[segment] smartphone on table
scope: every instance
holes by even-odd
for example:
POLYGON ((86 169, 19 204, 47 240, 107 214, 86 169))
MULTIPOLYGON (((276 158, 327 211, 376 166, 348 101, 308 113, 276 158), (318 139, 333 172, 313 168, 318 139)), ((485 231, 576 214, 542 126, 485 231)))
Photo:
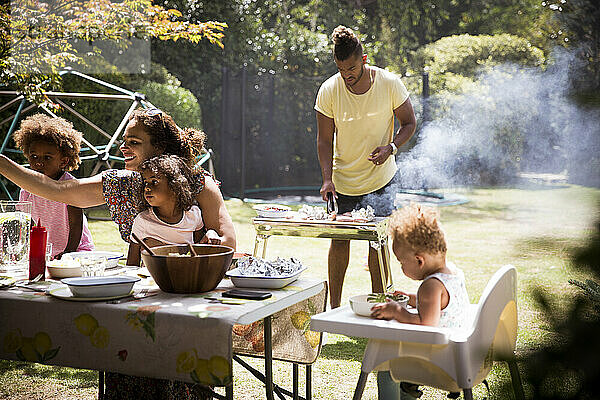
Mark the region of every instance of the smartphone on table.
POLYGON ((222 293, 223 298, 224 297, 239 298, 243 299, 262 300, 269 298, 273 295, 269 292, 259 291, 248 290, 236 289, 232 289, 222 293))

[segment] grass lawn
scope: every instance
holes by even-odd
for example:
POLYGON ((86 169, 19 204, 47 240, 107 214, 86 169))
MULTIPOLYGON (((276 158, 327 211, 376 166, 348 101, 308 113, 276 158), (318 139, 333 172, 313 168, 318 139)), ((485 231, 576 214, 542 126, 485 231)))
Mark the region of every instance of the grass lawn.
MULTIPOLYGON (((583 278, 580 273, 571 268, 570 251, 584 243, 599 216, 600 190, 573 186, 541 186, 527 189, 478 189, 461 192, 471 200, 463 205, 440 208, 448 243, 448 257, 466 272, 468 291, 472 302, 477 302, 488 280, 499 267, 511 263, 517 268, 519 281, 518 295, 519 321, 518 352, 522 353, 539 345, 548 335, 547 325, 532 299, 531 293, 534 286, 542 287, 549 292, 562 295, 563 302, 575 289, 567 281, 571 278, 583 278)), ((0 361, 0 399, 91 399, 96 397, 96 373, 89 371, 16 362, 0 361)), ((330 334, 320 356, 313 366, 313 399, 351 399, 360 370, 360 364, 366 340, 330 334)), ((268 257, 296 257, 309 267, 304 276, 321 279, 327 279, 327 260, 328 240, 281 237, 269 238, 268 257)), ((343 293, 343 305, 351 295, 370 292, 369 272, 366 268, 367 242, 354 242, 351 247, 351 257, 343 293)), ((255 233, 249 220, 255 215, 250 205, 234 199, 226 201, 237 230, 238 250, 252 252, 255 233)), ((112 222, 90 221, 90 228, 98 249, 126 251, 126 245, 120 239, 116 227, 112 222)), ((234 363, 235 399, 264 399, 263 387, 247 372, 234 363)), ((507 398, 500 390, 510 379, 505 365, 496 365, 489 378, 493 400, 507 398)), ((395 287, 414 291, 419 284, 404 277, 395 258, 392 264, 395 287)), ((275 381, 291 388, 291 364, 276 362, 274 367, 275 381)), ((362 399, 377 399, 375 376, 371 374, 362 399)), ((423 399, 445 399, 445 393, 426 388, 423 399)), ((479 398, 488 395, 481 384, 473 393, 479 398)), ((304 368, 300 368, 300 383, 304 381, 304 368)), ((248 360, 251 364, 260 366, 260 360, 248 360)))

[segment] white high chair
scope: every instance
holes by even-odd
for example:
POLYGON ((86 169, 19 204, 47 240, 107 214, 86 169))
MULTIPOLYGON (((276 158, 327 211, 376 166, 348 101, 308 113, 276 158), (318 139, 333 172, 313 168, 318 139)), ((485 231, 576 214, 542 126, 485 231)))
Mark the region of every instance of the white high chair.
POLYGON ((312 317, 312 329, 370 338, 364 353, 360 377, 353 398, 357 400, 361 398, 368 375, 373 369, 390 370, 393 379, 433 387, 452 392, 463 392, 466 400, 472 400, 472 388, 483 381, 491 370, 493 361, 504 361, 508 363, 516 400, 524 399, 522 384, 514 357, 517 333, 516 270, 513 266, 507 265, 498 270, 489 281, 478 304, 472 305, 473 319, 469 329, 450 329, 398 323, 394 321, 385 321, 356 316, 347 306, 312 317))

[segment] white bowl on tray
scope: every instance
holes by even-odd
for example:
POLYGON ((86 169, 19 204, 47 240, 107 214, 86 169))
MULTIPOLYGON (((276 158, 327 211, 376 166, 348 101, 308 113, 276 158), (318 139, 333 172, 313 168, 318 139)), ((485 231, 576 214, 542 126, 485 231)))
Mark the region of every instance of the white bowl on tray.
POLYGON ((73 259, 80 258, 78 259, 95 258, 106 258, 106 268, 113 268, 117 266, 119 260, 124 257, 124 254, 120 252, 104 251, 81 251, 75 252, 66 253, 62 256, 67 255, 73 259))
POLYGON ((290 284, 299 278, 300 274, 307 268, 305 266, 291 275, 277 276, 278 277, 270 276, 248 275, 240 274, 239 267, 226 272, 226 276, 228 276, 236 287, 251 288, 256 288, 277 289, 282 288, 290 284))
MULTIPOLYGON (((371 317, 371 308, 379 304, 384 304, 381 302, 371 302, 367 300, 370 294, 366 294, 364 295, 359 295, 353 296, 349 298, 350 306, 353 312, 360 316, 371 317)), ((401 306, 406 307, 408 300, 408 296, 404 296, 401 300, 397 301, 401 306)))
POLYGON ((271 204, 260 204, 253 207, 257 213, 259 217, 268 218, 286 218, 291 208, 287 206, 283 205, 271 204))
POLYGON ((61 279, 61 282, 67 285, 72 293, 76 297, 82 297, 91 298, 108 297, 126 295, 130 293, 134 284, 141 279, 137 277, 123 276, 111 276, 107 277, 78 277, 61 279))

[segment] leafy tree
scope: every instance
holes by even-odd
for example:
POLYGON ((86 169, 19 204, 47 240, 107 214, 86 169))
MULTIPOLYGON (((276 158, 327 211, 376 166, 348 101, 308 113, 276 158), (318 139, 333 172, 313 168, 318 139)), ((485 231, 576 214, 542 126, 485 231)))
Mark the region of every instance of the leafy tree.
POLYGON ((600 342, 597 338, 600 334, 600 308, 598 300, 598 282, 600 282, 600 221, 585 246, 577 250, 573 257, 574 266, 589 273, 590 279, 585 283, 571 281, 584 289, 568 299, 565 307, 559 307, 555 297, 540 288, 536 289, 535 294, 545 319, 549 324, 553 335, 538 348, 526 355, 522 361, 525 366, 525 377, 532 388, 532 399, 540 400, 561 399, 567 400, 584 399, 596 399, 600 394, 598 383, 600 379, 600 370, 597 357, 600 352, 600 342))
POLYGON ((510 34, 488 35, 474 36, 467 34, 446 37, 422 47, 411 54, 410 72, 417 73, 424 70, 429 71, 431 78, 431 87, 433 92, 439 92, 445 90, 452 92, 460 92, 481 72, 482 68, 495 66, 506 63, 511 63, 523 66, 540 67, 544 65, 545 58, 542 50, 534 46, 527 40, 510 34))
POLYGON ((369 31, 364 31, 374 41, 381 42, 376 47, 380 49, 375 58, 377 65, 390 66, 403 73, 406 63, 411 60, 410 54, 423 46, 448 36, 464 34, 479 35, 492 35, 506 33, 526 38, 535 46, 548 50, 554 45, 550 32, 553 30, 550 10, 544 8, 539 0, 505 0, 501 1, 481 0, 456 1, 452 0, 407 0, 400 3, 393 0, 380 0, 369 5, 376 10, 366 13, 368 20, 365 24, 369 31))
POLYGON ((581 59, 585 61, 584 68, 588 79, 581 79, 578 85, 580 89, 588 90, 591 92, 597 92, 600 87, 600 3, 596 0, 550 0, 543 3, 548 9, 554 11, 554 16, 561 25, 553 31, 553 36, 570 47, 578 48, 581 59))
POLYGON ((206 39, 211 43, 221 46, 222 32, 226 25, 218 22, 207 22, 194 24, 181 19, 182 15, 179 11, 155 5, 149 0, 125 0, 121 2, 112 2, 108 0, 62 0, 44 3, 32 0, 23 0, 14 3, 12 9, 8 4, 0 7, 0 82, 22 92, 31 100, 37 103, 49 101, 43 94, 43 89, 56 87, 60 79, 58 75, 59 70, 69 63, 83 63, 84 59, 76 51, 71 42, 76 39, 90 42, 99 39, 105 39, 113 41, 123 48, 127 47, 133 37, 143 39, 155 38, 175 41, 179 39, 195 42, 206 39))
MULTIPOLYGON (((423 71, 419 68, 409 68, 415 50, 446 36, 467 33, 493 35, 507 32, 529 38, 534 51, 538 52, 536 45, 547 46, 548 15, 553 13, 535 0, 474 0, 462 1, 446 0, 424 1, 408 0, 400 3, 394 0, 225 0, 218 2, 189 2, 185 0, 167 0, 163 5, 167 8, 177 8, 189 21, 218 19, 228 24, 228 35, 223 39, 224 49, 202 43, 177 43, 173 46, 154 41, 152 45, 152 59, 167 66, 198 99, 203 110, 214 110, 203 114, 203 124, 217 157, 227 154, 228 159, 240 158, 237 148, 220 149, 222 68, 228 66, 230 73, 229 89, 234 91, 232 115, 224 122, 227 136, 239 138, 240 130, 236 124, 239 119, 239 71, 242 66, 246 67, 248 77, 246 119, 247 130, 246 157, 248 165, 268 149, 269 170, 275 175, 279 187, 287 180, 293 185, 314 185, 320 181, 315 144, 314 98, 320 83, 336 71, 331 54, 330 34, 337 25, 342 24, 350 27, 359 34, 372 64, 417 76, 423 71), (307 170, 316 172, 310 177, 307 170)), ((473 80, 458 72, 453 75, 448 73, 443 76, 443 87, 449 90, 462 88, 473 80)), ((405 78, 413 94, 421 93, 420 81, 405 78)), ((262 176, 254 184, 269 186, 262 176)), ((513 50, 525 42, 520 38, 513 50)), ((419 98, 414 98, 417 114, 419 98)), ((512 48, 503 41, 507 52, 512 48)), ((234 177, 240 174, 232 167, 234 177)), ((229 179, 224 179, 224 185, 229 184, 229 179)))

